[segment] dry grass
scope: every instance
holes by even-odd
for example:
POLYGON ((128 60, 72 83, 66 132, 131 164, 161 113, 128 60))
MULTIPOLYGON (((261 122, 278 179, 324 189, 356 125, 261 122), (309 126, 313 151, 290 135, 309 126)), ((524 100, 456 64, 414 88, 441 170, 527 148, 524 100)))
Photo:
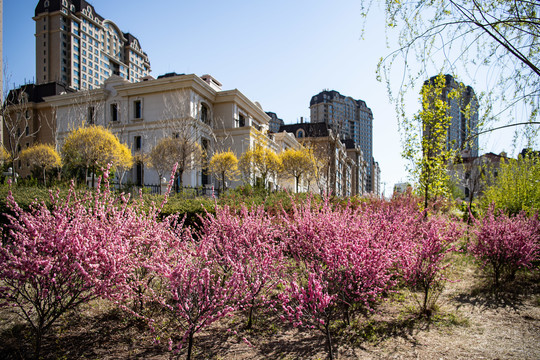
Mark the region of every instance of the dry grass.
MULTIPOLYGON (((453 258, 454 267, 449 276, 460 281, 448 283, 439 301, 439 309, 429 320, 415 315, 414 298, 404 291, 396 293, 379 306, 376 313, 366 317, 358 317, 348 328, 339 323, 333 328, 335 340, 339 345, 339 359, 540 359, 540 276, 538 272, 521 274, 510 284, 496 292, 491 291, 488 281, 467 256, 459 255, 453 258)), ((71 313, 63 317, 44 341, 44 359, 173 359, 166 345, 155 343, 155 336, 144 323, 131 318, 104 301, 97 301, 85 306, 77 313, 71 313)), ((260 314, 252 330, 245 330, 242 313, 224 320, 196 336, 194 359, 326 359, 323 336, 316 331, 300 330, 281 323, 276 314, 260 314)), ((0 359, 25 359, 31 357, 31 339, 29 331, 15 316, 2 309, 0 313, 0 359)), ((179 355, 182 359, 185 355, 181 350, 179 355)))

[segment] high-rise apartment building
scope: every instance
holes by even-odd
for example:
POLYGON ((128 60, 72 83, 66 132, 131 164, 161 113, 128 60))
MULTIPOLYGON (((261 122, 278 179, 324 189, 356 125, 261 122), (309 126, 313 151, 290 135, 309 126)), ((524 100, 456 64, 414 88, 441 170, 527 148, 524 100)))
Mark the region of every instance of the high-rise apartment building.
POLYGON ((136 37, 128 33, 123 33, 114 22, 97 14, 91 4, 83 0, 40 0, 36 6, 34 19, 36 26, 36 83, 41 84, 56 81, 71 87, 76 90, 96 88, 112 75, 117 75, 130 82, 137 82, 142 78, 150 74, 150 65, 147 54, 143 51, 136 37))
MULTIPOLYGON (((445 85, 442 96, 449 106, 448 113, 451 119, 447 133, 447 146, 448 150, 455 150, 460 152, 463 157, 478 157, 479 147, 479 141, 478 136, 473 135, 478 132, 478 121, 479 117, 478 110, 478 100, 472 87, 459 83, 450 75, 445 75, 445 85), (457 95, 453 96, 449 96, 450 91, 456 91, 457 95)), ((436 77, 432 77, 424 83, 424 86, 435 83, 436 77)))
POLYGON ((373 113, 363 100, 356 100, 348 96, 341 95, 339 92, 335 91, 324 90, 311 98, 310 105, 311 123, 323 122, 326 123, 344 140, 352 139, 357 146, 358 144, 364 155, 364 160, 367 165, 367 175, 366 188, 367 192, 373 192, 375 188, 372 175, 373 165, 373 113))
POLYGON ((269 131, 275 133, 279 132, 280 126, 284 125, 284 121, 277 116, 276 113, 272 112, 266 112, 266 114, 270 117, 269 124, 269 131))

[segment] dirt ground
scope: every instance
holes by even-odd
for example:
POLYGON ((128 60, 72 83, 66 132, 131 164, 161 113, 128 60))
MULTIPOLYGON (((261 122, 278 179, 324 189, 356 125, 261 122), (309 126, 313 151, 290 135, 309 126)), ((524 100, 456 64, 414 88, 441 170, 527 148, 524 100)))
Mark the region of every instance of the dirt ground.
MULTIPOLYGON (((414 310, 415 303, 410 294, 403 292, 394 294, 369 317, 360 317, 349 327, 334 328, 334 338, 339 359, 540 359, 540 276, 537 272, 518 275, 517 279, 496 293, 491 290, 481 272, 472 264, 462 264, 449 277, 460 281, 448 283, 438 302, 439 310, 429 319, 416 317, 414 310)), ((143 324, 132 319, 103 301, 87 304, 80 312, 62 317, 51 333, 44 338, 43 359, 174 359, 164 343, 156 343, 154 334, 143 324)), ((280 322, 275 314, 260 315, 252 330, 244 329, 243 318, 240 314, 215 324, 195 337, 194 359, 326 359, 324 336, 315 330, 296 329, 280 322)), ((31 339, 29 329, 10 313, 0 310, 0 359, 31 359, 31 339)), ((181 350, 177 357, 185 359, 185 350, 181 350)))

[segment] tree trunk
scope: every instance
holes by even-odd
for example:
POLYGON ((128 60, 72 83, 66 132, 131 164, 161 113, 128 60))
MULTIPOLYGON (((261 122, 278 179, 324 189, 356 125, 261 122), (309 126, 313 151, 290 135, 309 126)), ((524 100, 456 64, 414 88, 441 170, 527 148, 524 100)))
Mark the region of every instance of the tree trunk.
POLYGON ((188 337, 188 350, 186 359, 188 360, 192 359, 191 358, 193 343, 193 332, 190 332, 189 336, 188 337))
POLYGON ((178 188, 179 186, 178 192, 182 192, 183 190, 183 169, 179 169, 178 172, 178 188))
POLYGON ((36 332, 34 355, 35 360, 39 360, 40 359, 40 355, 42 340, 43 331, 39 326, 36 330, 36 332))
POLYGON ((46 171, 44 166, 43 169, 43 175, 44 183, 44 187, 46 187, 46 171))
POLYGON ((253 312, 255 305, 255 301, 254 297, 251 301, 251 306, 250 306, 248 314, 248 318, 247 329, 251 329, 253 324, 253 312))
POLYGON ((424 288, 424 294, 423 309, 423 313, 426 314, 428 313, 427 308, 428 300, 429 290, 429 286, 425 285, 424 288))
POLYGON ((92 189, 94 188, 95 184, 95 166, 92 166, 92 189))
POLYGON ((332 346, 331 336, 330 333, 328 320, 325 325, 325 332, 328 349, 328 356, 330 360, 333 360, 334 358, 332 346))
POLYGON ((225 190, 225 172, 222 172, 222 194, 225 190))
POLYGON ((350 325, 350 306, 348 305, 346 305, 345 311, 344 313, 345 317, 345 321, 347 325, 350 325))

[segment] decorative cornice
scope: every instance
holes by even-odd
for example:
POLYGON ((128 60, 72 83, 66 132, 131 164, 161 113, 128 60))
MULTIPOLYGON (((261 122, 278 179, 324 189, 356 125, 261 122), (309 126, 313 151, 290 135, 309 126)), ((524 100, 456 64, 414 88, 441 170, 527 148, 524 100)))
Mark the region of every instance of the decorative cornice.
POLYGON ((262 109, 249 99, 237 89, 222 91, 216 93, 215 104, 226 103, 237 103, 247 111, 251 114, 255 114, 269 122, 271 118, 262 109))
POLYGON ((212 102, 214 102, 216 97, 216 91, 212 89, 209 85, 197 76, 193 74, 183 75, 139 82, 116 86, 115 87, 119 94, 125 96, 138 96, 154 93, 185 89, 189 88, 195 91, 204 97, 208 98, 212 102))

